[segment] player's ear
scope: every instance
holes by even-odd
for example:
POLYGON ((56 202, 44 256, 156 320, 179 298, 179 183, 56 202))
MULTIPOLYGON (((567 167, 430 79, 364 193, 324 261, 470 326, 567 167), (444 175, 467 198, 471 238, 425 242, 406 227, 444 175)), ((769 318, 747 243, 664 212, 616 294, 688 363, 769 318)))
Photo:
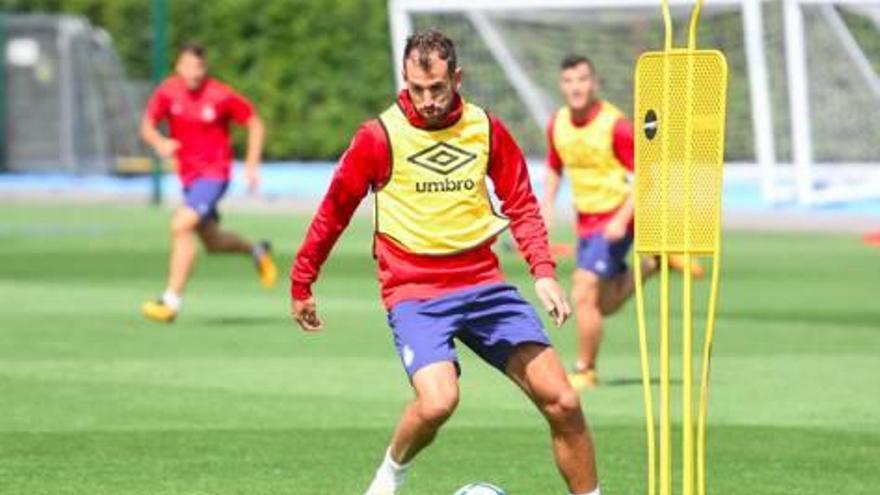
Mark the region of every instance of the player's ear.
POLYGON ((461 67, 457 67, 454 72, 452 77, 453 87, 456 92, 460 92, 461 82, 462 84, 463 71, 461 67))

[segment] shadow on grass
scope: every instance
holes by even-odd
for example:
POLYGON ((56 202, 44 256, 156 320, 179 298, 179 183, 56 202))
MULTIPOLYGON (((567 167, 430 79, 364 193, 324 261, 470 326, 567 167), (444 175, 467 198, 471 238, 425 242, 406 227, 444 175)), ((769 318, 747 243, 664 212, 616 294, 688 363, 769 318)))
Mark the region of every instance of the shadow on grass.
MULTIPOLYGON (((600 386, 620 387, 629 386, 639 386, 643 383, 641 377, 622 377, 620 378, 615 378, 601 381, 600 386)), ((669 382, 673 385, 681 385, 681 379, 673 379, 669 382)), ((651 378, 651 385, 659 385, 659 378, 651 378)))
POLYGON ((276 325, 287 323, 284 317, 265 315, 267 316, 238 316, 230 315, 228 316, 215 316, 202 318, 198 320, 199 323, 210 326, 253 326, 276 325))

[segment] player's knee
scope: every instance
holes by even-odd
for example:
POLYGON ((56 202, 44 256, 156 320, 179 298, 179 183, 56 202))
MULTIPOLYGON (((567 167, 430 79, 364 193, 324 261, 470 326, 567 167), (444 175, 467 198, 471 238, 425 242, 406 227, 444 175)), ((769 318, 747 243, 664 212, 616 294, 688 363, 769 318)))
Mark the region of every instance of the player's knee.
POLYGON ((559 430, 574 430, 582 428, 584 424, 584 420, 579 397, 577 393, 570 387, 563 387, 553 398, 544 404, 543 408, 544 412, 554 429, 559 430))
POLYGON ((441 393, 431 397, 421 397, 418 401, 418 412, 421 419, 426 423, 437 426, 442 425, 454 412, 458 404, 458 393, 454 391, 441 393))
POLYGON ((195 230, 198 224, 198 216, 185 210, 179 210, 172 218, 171 224, 170 226, 171 234, 175 236, 182 235, 189 235, 195 230))
POLYGON ((584 274, 576 274, 573 280, 571 292, 571 297, 573 302, 578 305, 594 305, 598 297, 599 281, 594 277, 584 274))

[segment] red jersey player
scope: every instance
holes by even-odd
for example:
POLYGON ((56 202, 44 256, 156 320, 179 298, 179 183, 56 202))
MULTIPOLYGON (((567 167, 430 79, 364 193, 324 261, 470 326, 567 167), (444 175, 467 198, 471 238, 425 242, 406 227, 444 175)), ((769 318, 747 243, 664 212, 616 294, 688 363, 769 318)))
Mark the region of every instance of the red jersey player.
POLYGON ((196 246, 193 238, 196 233, 209 253, 240 253, 251 257, 255 263, 262 285, 270 287, 276 283, 277 273, 267 240, 253 243, 228 230, 221 229, 217 206, 229 184, 233 154, 229 127, 231 123, 245 126, 249 132, 246 160, 246 178, 250 192, 255 192, 259 184, 259 168, 264 136, 263 125, 250 102, 227 86, 207 75, 204 48, 191 43, 180 50, 175 65, 175 74, 163 82, 149 99, 141 127, 142 138, 163 158, 175 158, 184 193, 184 204, 175 211, 171 220, 171 252, 166 290, 157 301, 147 301, 142 307, 143 316, 155 321, 172 322, 180 311, 181 297, 196 257, 196 246), (168 122, 170 137, 162 136, 157 127, 163 120, 168 122))
POLYGON ((491 245, 508 223, 534 277, 537 296, 560 326, 571 312, 556 278, 539 207, 532 192, 524 157, 503 123, 458 95, 463 71, 458 66, 453 42, 437 30, 411 35, 404 50, 404 92, 378 119, 368 121, 359 129, 343 157, 294 262, 291 274, 292 315, 305 331, 318 331, 322 327, 311 290, 321 267, 363 197, 372 189, 376 206, 375 255, 382 292, 397 350, 416 397, 405 409, 367 495, 397 494, 410 461, 431 443, 442 424, 451 416, 458 402, 458 362, 454 340, 465 345, 520 386, 549 421, 556 461, 571 493, 598 495, 593 445, 577 398, 533 308, 504 279, 491 245), (493 181, 504 218, 495 213, 488 197, 487 180, 493 181))

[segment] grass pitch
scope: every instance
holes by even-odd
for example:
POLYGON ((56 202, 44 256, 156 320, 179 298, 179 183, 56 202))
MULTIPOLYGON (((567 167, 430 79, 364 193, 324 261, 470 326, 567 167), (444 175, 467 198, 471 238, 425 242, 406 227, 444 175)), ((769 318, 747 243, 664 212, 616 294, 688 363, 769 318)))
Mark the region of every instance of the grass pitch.
MULTIPOLYGON (((180 319, 169 327, 141 320, 139 303, 162 290, 166 264, 166 211, 135 208, 3 205, 0 232, 0 494, 273 494, 361 494, 381 457, 396 417, 410 394, 404 373, 393 351, 370 256, 370 224, 359 217, 334 251, 316 291, 327 328, 321 335, 304 335, 287 318, 286 283, 269 292, 260 289, 249 261, 236 257, 200 257, 180 319)), ((880 483, 880 301, 880 250, 864 247, 850 237, 732 233, 726 237, 711 398, 709 437, 710 493, 721 495, 818 493, 875 494, 880 483)), ((565 492, 552 464, 543 420, 510 383, 464 349, 461 406, 436 443, 416 462, 405 494, 444 495, 467 482, 482 480, 504 486, 512 495, 544 495, 565 492)), ((607 323, 600 370, 606 385, 582 398, 596 438, 605 495, 644 494, 645 460, 634 310, 631 304, 607 323)), ((227 211, 225 223, 249 235, 272 237, 284 272, 305 228, 305 216, 252 216, 227 211)), ((510 279, 531 299, 533 291, 523 263, 513 254, 502 255, 510 279)), ((568 362, 573 358, 574 330, 572 324, 549 333, 568 362)), ((557 238, 570 240, 569 227, 559 225, 557 238)), ((559 271, 566 279, 572 261, 564 261, 559 271)), ((705 293, 708 284, 699 282, 694 289, 705 293)), ((647 293, 654 300, 656 282, 647 293)))

